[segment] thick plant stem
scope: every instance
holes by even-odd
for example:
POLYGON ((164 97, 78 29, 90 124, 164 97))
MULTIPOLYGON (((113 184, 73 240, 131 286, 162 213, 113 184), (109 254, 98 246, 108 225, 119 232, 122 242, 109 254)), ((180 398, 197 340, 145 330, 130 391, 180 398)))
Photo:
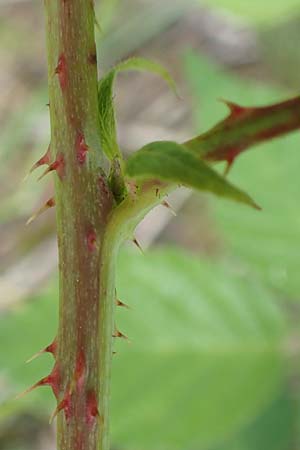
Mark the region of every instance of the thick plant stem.
POLYGON ((101 166, 103 161, 100 145, 97 94, 97 70, 94 34, 94 9, 92 0, 45 0, 47 28, 49 93, 51 125, 51 163, 48 170, 55 170, 55 198, 57 210, 57 225, 59 256, 60 290, 59 327, 56 343, 56 361, 53 371, 47 381, 52 387, 57 399, 58 429, 58 450, 108 450, 108 411, 110 370, 112 354, 113 313, 115 291, 114 282, 114 240, 103 243, 107 220, 113 206, 113 199, 101 166))

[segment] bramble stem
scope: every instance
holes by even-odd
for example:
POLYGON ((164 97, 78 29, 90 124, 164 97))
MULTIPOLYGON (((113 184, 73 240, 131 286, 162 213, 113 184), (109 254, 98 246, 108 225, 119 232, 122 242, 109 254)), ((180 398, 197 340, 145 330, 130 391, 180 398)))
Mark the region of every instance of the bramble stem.
POLYGON ((107 219, 113 207, 113 199, 102 167, 104 159, 100 148, 97 94, 97 68, 94 32, 94 9, 92 0, 45 0, 47 28, 49 96, 51 125, 51 170, 55 170, 55 196, 57 211, 57 227, 59 254, 60 291, 59 324, 55 370, 52 374, 52 388, 55 379, 55 392, 58 403, 58 450, 109 450, 108 423, 109 386, 112 351, 113 313, 115 292, 114 275, 114 241, 103 243, 107 219))

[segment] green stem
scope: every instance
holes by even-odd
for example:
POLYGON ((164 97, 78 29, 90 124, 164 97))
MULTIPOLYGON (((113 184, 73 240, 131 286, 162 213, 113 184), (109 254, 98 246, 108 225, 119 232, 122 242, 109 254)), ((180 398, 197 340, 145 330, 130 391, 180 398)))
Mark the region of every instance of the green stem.
POLYGON ((94 31, 94 10, 92 0, 45 0, 47 22, 48 70, 51 126, 51 154, 53 163, 49 168, 56 171, 55 180, 55 198, 57 210, 57 227, 59 254, 60 289, 59 324, 55 367, 47 381, 52 387, 58 402, 58 450, 109 450, 109 444, 109 388, 112 352, 113 312, 115 296, 114 268, 115 264, 115 248, 113 240, 103 240, 109 215, 113 207, 113 200, 107 180, 101 167, 103 160, 100 144, 99 118, 97 96, 97 70, 94 31))

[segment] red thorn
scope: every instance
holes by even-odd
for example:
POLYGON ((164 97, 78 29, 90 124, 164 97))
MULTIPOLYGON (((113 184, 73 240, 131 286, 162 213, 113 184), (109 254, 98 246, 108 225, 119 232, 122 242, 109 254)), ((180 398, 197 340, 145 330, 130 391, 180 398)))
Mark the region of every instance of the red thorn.
POLYGON ((77 354, 76 361, 75 373, 75 377, 76 385, 78 390, 81 390, 84 384, 86 367, 85 355, 82 349, 80 349, 77 354))
POLYGON ((17 396, 17 398, 20 398, 29 393, 38 387, 45 386, 49 386, 51 387, 56 398, 58 397, 59 392, 60 376, 58 366, 56 363, 51 373, 47 376, 43 378, 32 386, 17 396))
POLYGON ((33 355, 33 356, 26 361, 26 363, 29 363, 41 355, 45 353, 50 353, 54 355, 52 356, 55 356, 57 348, 57 344, 55 339, 51 344, 46 347, 33 355))
POLYGON ((246 111, 250 111, 248 110, 252 108, 249 108, 243 107, 233 102, 225 100, 226 99, 219 99, 229 108, 230 112, 230 118, 235 118, 239 117, 244 114, 245 114, 246 111))
POLYGON ((125 308, 129 309, 129 306, 118 299, 116 299, 116 306, 124 307, 125 308))
POLYGON ((168 208, 173 215, 173 216, 177 216, 176 212, 174 210, 166 200, 165 200, 161 203, 164 207, 168 208))
POLYGON ((62 154, 58 154, 55 161, 51 163, 44 173, 38 178, 38 181, 42 179, 45 175, 52 171, 56 171, 61 180, 62 179, 65 173, 65 165, 64 158, 62 154))
POLYGON ((41 165, 50 164, 50 156, 51 158, 50 151, 50 145, 49 145, 47 150, 45 154, 33 165, 29 171, 29 173, 24 179, 25 181, 29 174, 30 174, 37 168, 41 166, 41 165))
POLYGON ((54 73, 58 75, 61 88, 63 90, 65 89, 68 81, 67 64, 64 54, 61 54, 59 57, 57 66, 54 73))
POLYGON ((228 160, 226 162, 226 167, 225 167, 223 176, 226 177, 228 174, 231 168, 234 161, 234 159, 230 160, 232 161, 228 160))
POLYGON ((51 425, 53 421, 58 414, 64 407, 63 403, 64 401, 63 399, 62 402, 59 403, 55 409, 51 414, 50 418, 49 419, 49 424, 51 425))
POLYGON ((63 398, 58 404, 56 408, 53 412, 50 417, 49 421, 50 425, 54 419, 58 414, 60 411, 64 410, 66 421, 69 422, 71 418, 72 413, 71 408, 71 390, 69 389, 68 388, 63 398))
POLYGON ((112 337, 117 338, 121 338, 129 341, 128 337, 118 330, 117 330, 113 333, 112 337))
POLYGON ((86 159, 86 155, 89 149, 89 148, 85 142, 84 135, 81 133, 79 133, 76 140, 76 153, 79 164, 83 164, 84 163, 86 159))
POLYGON ((19 399, 23 397, 34 390, 35 389, 40 386, 45 385, 41 383, 43 382, 43 380, 43 379, 41 380, 30 387, 28 388, 24 391, 20 393, 16 396, 16 399, 19 399))
POLYGON ((30 173, 38 167, 45 164, 50 164, 51 152, 50 147, 50 143, 49 145, 46 152, 32 167, 30 171, 30 173))
POLYGON ((95 391, 90 391, 87 393, 86 410, 86 422, 90 427, 94 424, 96 419, 100 417, 98 407, 97 397, 95 391))
POLYGON ((53 368, 52 372, 46 377, 41 380, 42 384, 39 385, 47 385, 51 387, 56 398, 58 398, 59 393, 60 381, 60 373, 58 363, 56 363, 53 368))
POLYGON ((51 164, 43 173, 38 179, 38 181, 40 180, 50 172, 54 170, 56 170, 56 165, 57 163, 55 162, 51 164))
POLYGON ((137 247, 141 252, 143 255, 144 253, 144 251, 140 244, 136 238, 135 237, 132 241, 137 247))
POLYGON ((31 223, 44 212, 50 208, 55 206, 55 200, 54 198, 50 198, 42 207, 27 220, 26 225, 28 225, 31 223))
POLYGON ((49 385, 52 389, 55 396, 57 398, 59 394, 60 380, 60 373, 58 364, 56 363, 52 371, 49 376, 44 378, 43 381, 44 385, 49 385))
POLYGON ((227 152, 226 159, 227 164, 224 172, 224 176, 227 176, 236 158, 239 154, 240 152, 240 148, 236 147, 238 148, 231 149, 231 150, 227 152))
POLYGON ((38 357, 45 353, 45 349, 43 349, 39 351, 32 356, 27 360, 26 359, 26 363, 30 363, 31 362, 38 357))
POLYGON ((53 356, 56 356, 57 350, 57 342, 56 338, 55 338, 52 343, 45 348, 45 352, 47 352, 53 354, 53 356))
POLYGON ((88 250, 91 252, 93 252, 96 248, 97 241, 97 237, 96 233, 94 229, 90 229, 87 233, 86 237, 88 250))

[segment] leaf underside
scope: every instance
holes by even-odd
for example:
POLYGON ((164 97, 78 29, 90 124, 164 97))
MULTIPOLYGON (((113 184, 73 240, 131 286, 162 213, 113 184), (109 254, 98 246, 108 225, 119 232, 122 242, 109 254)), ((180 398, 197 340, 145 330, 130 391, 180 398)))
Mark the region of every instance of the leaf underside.
POLYGON ((132 154, 127 162, 126 169, 126 174, 130 177, 143 180, 154 179, 162 180, 173 183, 200 190, 209 191, 219 196, 226 197, 259 209, 253 200, 244 192, 234 186, 212 169, 204 162, 187 150, 184 146, 171 141, 159 141, 148 144, 138 151, 132 154))

